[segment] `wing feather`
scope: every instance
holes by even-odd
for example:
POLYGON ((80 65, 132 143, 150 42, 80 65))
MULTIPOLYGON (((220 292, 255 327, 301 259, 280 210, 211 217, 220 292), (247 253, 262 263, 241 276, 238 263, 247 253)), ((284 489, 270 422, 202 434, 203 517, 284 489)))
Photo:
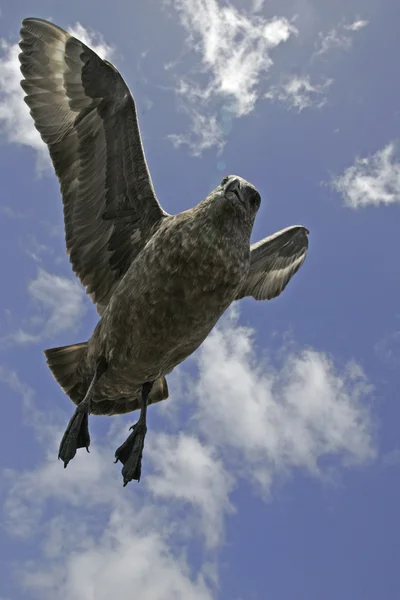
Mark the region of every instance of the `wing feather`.
POLYGON ((99 58, 91 49, 59 27, 40 19, 26 19, 22 22, 20 49, 21 72, 24 78, 21 84, 36 127, 47 145, 58 178, 63 199, 66 245, 73 269, 91 296, 101 314, 119 282, 156 227, 167 215, 160 206, 156 198, 143 151, 133 97, 118 71, 110 63, 99 58))
POLYGON ((269 300, 280 295, 290 280, 304 262, 308 248, 308 230, 301 226, 290 226, 256 243, 251 246, 251 263, 247 278, 235 299, 251 296, 258 300, 269 300))

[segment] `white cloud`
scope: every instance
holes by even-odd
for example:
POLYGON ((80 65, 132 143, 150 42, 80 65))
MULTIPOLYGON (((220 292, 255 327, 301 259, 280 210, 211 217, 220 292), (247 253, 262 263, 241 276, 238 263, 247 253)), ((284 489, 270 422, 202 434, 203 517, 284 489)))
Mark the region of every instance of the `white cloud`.
POLYGON ((353 23, 346 25, 344 25, 344 28, 353 32, 358 31, 366 26, 370 23, 366 20, 358 19, 353 22, 353 23))
POLYGON ((13 207, 6 205, 0 205, 0 213, 10 219, 25 219, 28 217, 28 213, 23 213, 19 211, 14 209, 13 207))
MULTIPOLYGON (((10 142, 21 144, 33 148, 37 154, 38 167, 42 170, 49 162, 47 149, 35 127, 28 108, 23 99, 24 95, 20 83, 22 77, 20 72, 18 56, 20 52, 18 44, 11 44, 5 40, 0 40, 0 128, 10 142)), ((112 48, 106 44, 100 35, 85 28, 78 22, 76 25, 69 29, 70 33, 77 36, 85 43, 90 46, 101 56, 110 56, 112 48)))
POLYGON ((34 301, 40 304, 48 314, 44 328, 44 335, 51 336, 64 331, 75 330, 85 311, 83 287, 77 282, 54 274, 47 273, 44 269, 40 268, 36 279, 32 280, 28 286, 29 292, 34 301))
POLYGON ((32 334, 21 328, 19 328, 8 336, 7 337, 7 341, 10 341, 18 345, 24 345, 32 343, 36 343, 41 337, 36 334, 32 334))
POLYGON ((400 331, 397 330, 390 333, 383 337, 375 346, 375 353, 382 363, 384 363, 385 368, 393 368, 397 370, 400 364, 400 331))
POLYGON ((51 337, 63 332, 77 329, 83 316, 86 312, 85 295, 84 290, 77 280, 73 280, 54 274, 48 273, 44 268, 39 268, 37 277, 28 283, 28 291, 36 310, 35 316, 30 319, 31 324, 29 332, 22 327, 7 337, 9 341, 19 344, 25 344, 51 337))
POLYGON ((391 204, 400 202, 400 162, 395 159, 395 143, 390 143, 373 155, 365 158, 357 158, 355 164, 344 171, 343 175, 337 177, 333 180, 332 185, 342 196, 346 205, 354 209, 367 206, 368 205, 391 204))
POLYGON ((272 100, 278 100, 283 102, 288 106, 297 110, 300 112, 306 108, 321 108, 326 102, 326 93, 333 81, 332 79, 326 79, 323 83, 317 84, 312 84, 310 80, 309 76, 294 76, 289 78, 283 83, 272 87, 265 97, 272 100))
POLYGON ((204 115, 194 108, 190 107, 184 109, 191 121, 191 127, 189 133, 179 134, 170 134, 168 137, 176 148, 187 144, 193 156, 200 156, 202 152, 211 148, 216 147, 218 151, 222 150, 225 143, 223 131, 215 115, 204 115))
POLYGON ((229 456, 236 452, 236 471, 261 483, 267 491, 276 476, 289 473, 292 469, 302 468, 317 476, 323 473, 318 463, 324 457, 332 457, 341 465, 362 463, 375 457, 368 408, 362 403, 370 390, 360 369, 351 364, 343 373, 338 373, 329 357, 310 349, 288 354, 281 369, 275 368, 256 354, 252 339, 252 331, 228 322, 226 326, 215 330, 205 342, 199 356, 199 378, 196 387, 198 408, 197 412, 198 426, 209 441, 217 446, 224 455, 229 456))
POLYGON ((22 401, 24 415, 26 418, 26 423, 35 429, 36 434, 40 440, 43 440, 43 436, 47 434, 47 429, 44 418, 40 420, 40 427, 37 427, 38 423, 36 416, 36 411, 34 408, 34 391, 26 384, 21 381, 15 372, 5 367, 0 365, 0 381, 8 386, 8 388, 20 396, 22 401))
MULTIPOLYGON (((5 505, 8 527, 13 536, 28 537, 36 533, 42 527, 41 518, 45 519, 46 503, 50 501, 65 504, 65 512, 72 508, 77 509, 81 507, 84 516, 86 507, 94 510, 112 504, 115 493, 121 482, 112 466, 112 462, 108 460, 107 450, 92 443, 90 454, 78 452, 74 460, 73 468, 63 469, 57 459, 58 447, 63 431, 61 427, 46 422, 46 416, 34 407, 33 400, 34 396, 31 392, 29 414, 41 414, 47 431, 46 442, 46 458, 38 468, 19 473, 17 478, 13 470, 6 470, 3 476, 8 483, 9 493, 5 505), (102 493, 98 495, 98 487, 102 481, 102 493)), ((3 376, 2 381, 8 381, 3 376)))
POLYGON ((78 22, 67 29, 70 34, 78 39, 88 46, 103 59, 111 60, 112 55, 114 51, 114 48, 106 43, 101 33, 95 31, 90 29, 87 29, 78 22))
POLYGON ((39 165, 42 166, 47 162, 47 152, 46 148, 33 124, 32 118, 30 117, 29 110, 23 99, 23 93, 20 83, 22 77, 20 73, 18 55, 20 51, 18 44, 10 44, 3 39, 0 46, 3 54, 0 58, 0 124, 1 128, 7 137, 8 141, 28 146, 37 151, 39 165))
POLYGON ((252 7, 253 12, 260 12, 263 8, 265 0, 253 0, 253 9, 252 7))
MULTIPOLYGON (((254 108, 256 101, 262 94, 260 87, 262 79, 273 64, 270 55, 271 51, 297 33, 296 28, 285 18, 275 17, 269 20, 252 13, 246 14, 231 6, 220 6, 216 0, 173 0, 181 22, 187 33, 187 43, 192 50, 200 55, 204 74, 207 78, 204 85, 200 86, 187 78, 181 78, 177 91, 189 105, 195 105, 197 115, 199 111, 199 105, 208 106, 218 101, 226 104, 234 116, 239 117, 250 113, 254 108)), ((195 149, 197 142, 191 142, 195 149)), ((255 9, 260 4, 256 2, 255 9)), ((218 134, 214 139, 219 140, 218 134)))
POLYGON ((221 543, 224 513, 232 508, 229 501, 229 495, 234 481, 225 470, 223 464, 217 457, 211 447, 203 445, 196 437, 182 434, 176 435, 167 435, 159 434, 154 440, 149 449, 150 456, 155 466, 155 474, 149 476, 147 482, 153 493, 159 497, 171 500, 175 499, 182 502, 189 502, 200 510, 201 528, 204 533, 208 546, 215 547, 221 543))
POLYGON ((353 42, 352 33, 356 33, 369 24, 367 20, 357 19, 350 24, 343 22, 336 27, 325 33, 320 32, 318 41, 316 45, 316 50, 313 57, 321 56, 334 49, 350 50, 353 42))
POLYGON ((165 514, 163 507, 155 504, 149 495, 144 496, 135 487, 135 493, 123 489, 120 481, 110 475, 113 466, 102 451, 86 457, 91 461, 78 460, 73 469, 62 470, 54 459, 36 471, 24 473, 18 482, 10 483, 11 489, 6 509, 9 524, 28 525, 24 532, 41 530, 43 536, 42 553, 33 560, 20 564, 17 573, 20 585, 44 598, 72 600, 106 599, 111 597, 128 598, 132 593, 150 600, 162 600, 166 598, 211 600, 212 595, 201 572, 192 573, 182 552, 173 542, 174 533, 170 527, 171 515, 165 514), (52 512, 46 507, 51 499, 52 512))
POLYGON ((352 44, 352 40, 350 36, 344 33, 343 30, 339 30, 334 28, 327 32, 319 34, 319 39, 316 52, 315 51, 314 56, 320 56, 324 54, 333 49, 338 48, 345 50, 349 50, 352 44))
POLYGON ((57 447, 63 430, 57 426, 48 426, 48 417, 33 407, 33 390, 21 382, 15 374, 1 368, 0 379, 22 395, 25 403, 29 401, 30 415, 35 411, 43 418, 38 420, 47 430, 45 460, 35 469, 19 472, 8 470, 2 473, 8 493, 5 505, 5 525, 13 536, 40 538, 40 543, 32 560, 20 563, 16 569, 19 584, 43 598, 74 600, 105 599, 110 597, 129 598, 132 592, 149 600, 163 600, 167 598, 209 600, 213 597, 208 584, 207 563, 197 571, 189 568, 185 555, 190 543, 202 543, 203 538, 210 547, 218 541, 218 531, 211 532, 211 524, 221 529, 221 519, 225 509, 229 509, 229 477, 218 460, 214 464, 212 450, 188 435, 173 438, 150 431, 146 452, 154 466, 154 475, 144 477, 140 486, 122 487, 120 465, 113 465, 112 455, 118 440, 112 439, 104 446, 92 441, 91 453, 79 452, 68 469, 64 470, 57 459, 57 447), (175 512, 174 500, 185 501, 185 511, 175 512), (204 516, 197 527, 192 526, 199 511, 204 516), (212 475, 220 479, 212 482, 212 475))
POLYGON ((23 586, 37 592, 40 597, 68 600, 105 600, 111 597, 121 598, 142 597, 148 600, 164 600, 168 598, 179 600, 211 600, 212 596, 201 574, 193 576, 184 558, 171 552, 168 542, 162 534, 150 529, 142 532, 140 522, 144 518, 143 510, 134 511, 126 505, 123 510, 112 511, 100 534, 96 536, 85 531, 77 520, 60 519, 58 538, 61 542, 65 556, 54 560, 49 560, 38 568, 36 563, 19 574, 23 586))
MULTIPOLYGON (((318 477, 331 474, 328 457, 336 468, 348 468, 371 460, 375 453, 368 407, 364 403, 370 389, 359 367, 352 363, 341 373, 324 354, 311 350, 288 353, 279 369, 258 354, 250 329, 238 326, 233 313, 224 319, 192 360, 189 369, 180 369, 189 392, 180 399, 171 389, 171 402, 187 401, 186 410, 179 413, 176 433, 149 432, 144 455, 144 471, 141 484, 122 488, 120 467, 112 464, 113 449, 121 443, 121 434, 112 425, 105 445, 93 438, 90 455, 80 451, 66 471, 55 458, 62 428, 48 425, 48 414, 44 415, 42 426, 46 428, 46 456, 38 467, 24 472, 8 470, 5 474, 7 494, 4 523, 13 534, 21 536, 40 536, 35 557, 27 563, 20 563, 17 573, 19 582, 42 598, 81 600, 130 597, 132 592, 149 600, 163 600, 167 598, 209 600, 214 597, 216 558, 215 551, 224 541, 224 519, 233 508, 229 495, 242 477, 249 479, 268 492, 276 479, 298 468, 318 477), (200 544, 205 546, 198 570, 190 570, 185 555, 200 544), (198 366, 197 377, 191 376, 193 364, 198 366)), ((34 415, 33 391, 19 381, 17 375, 0 371, 0 378, 29 400, 30 410, 34 415)), ((42 420, 32 419, 36 427, 42 420)))

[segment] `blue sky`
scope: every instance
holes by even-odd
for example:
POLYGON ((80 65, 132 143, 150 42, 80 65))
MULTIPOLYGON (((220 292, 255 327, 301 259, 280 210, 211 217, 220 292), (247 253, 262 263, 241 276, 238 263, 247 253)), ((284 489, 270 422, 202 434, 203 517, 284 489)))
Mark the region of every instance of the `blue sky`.
POLYGON ((50 599, 79 600, 141 597, 147 600, 314 600, 397 599, 399 586, 399 434, 398 379, 400 342, 399 283, 396 249, 400 196, 398 39, 399 17, 395 2, 259 1, 171 0, 167 2, 38 2, 3 5, 0 20, 0 163, 2 187, 0 213, 3 284, 0 305, 1 480, 0 600, 50 599), (87 340, 97 320, 95 310, 74 278, 64 248, 61 197, 45 149, 22 102, 16 50, 21 19, 28 16, 50 18, 61 27, 68 28, 118 67, 135 96, 145 152, 158 197, 165 210, 176 213, 199 202, 226 174, 235 173, 253 182, 263 197, 253 234, 254 241, 297 222, 310 228, 310 249, 306 262, 280 298, 263 304, 247 298, 228 311, 204 345, 169 377, 170 399, 149 409, 149 427, 140 485, 121 486, 120 466, 113 465, 113 454, 136 417, 91 418, 92 453, 80 452, 65 472, 57 458, 58 441, 74 407, 54 382, 41 354, 44 348, 87 340))

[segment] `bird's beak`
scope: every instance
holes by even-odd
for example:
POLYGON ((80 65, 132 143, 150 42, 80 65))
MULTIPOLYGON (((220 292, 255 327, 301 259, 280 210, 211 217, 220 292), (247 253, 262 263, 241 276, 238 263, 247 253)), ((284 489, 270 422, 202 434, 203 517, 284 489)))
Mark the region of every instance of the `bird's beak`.
POLYGON ((243 196, 243 191, 241 187, 240 179, 236 177, 233 178, 225 185, 224 192, 225 197, 230 200, 234 204, 240 203, 245 205, 245 200, 243 196))

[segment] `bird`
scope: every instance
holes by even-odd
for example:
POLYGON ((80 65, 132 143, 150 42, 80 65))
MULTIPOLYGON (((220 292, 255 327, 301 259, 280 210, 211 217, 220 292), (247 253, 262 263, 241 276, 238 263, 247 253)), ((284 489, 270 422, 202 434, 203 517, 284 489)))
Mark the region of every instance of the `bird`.
POLYGON ((60 443, 58 458, 67 466, 79 448, 90 449, 89 415, 117 415, 140 410, 139 417, 126 440, 115 452, 115 461, 122 464, 123 485, 141 478, 143 449, 147 430, 147 406, 169 398, 166 376, 196 350, 207 337, 221 316, 233 302, 250 296, 257 300, 270 300, 280 295, 307 257, 309 229, 299 225, 290 226, 251 245, 250 238, 262 197, 254 185, 237 175, 226 175, 217 187, 195 206, 175 215, 165 212, 157 199, 144 154, 133 95, 118 70, 78 39, 53 23, 37 18, 27 18, 22 21, 19 59, 25 100, 35 125, 48 149, 59 182, 63 205, 66 249, 74 272, 96 306, 99 320, 88 341, 44 350, 47 363, 55 379, 76 407, 60 443))

